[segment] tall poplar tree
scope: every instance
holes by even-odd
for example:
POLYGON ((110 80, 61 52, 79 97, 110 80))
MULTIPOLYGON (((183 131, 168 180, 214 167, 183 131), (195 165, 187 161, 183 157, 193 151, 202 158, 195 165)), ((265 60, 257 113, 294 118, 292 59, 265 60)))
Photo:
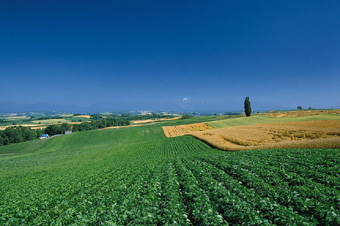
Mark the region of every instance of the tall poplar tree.
POLYGON ((244 107, 246 116, 249 117, 251 114, 251 105, 249 99, 249 97, 246 97, 244 103, 244 107))

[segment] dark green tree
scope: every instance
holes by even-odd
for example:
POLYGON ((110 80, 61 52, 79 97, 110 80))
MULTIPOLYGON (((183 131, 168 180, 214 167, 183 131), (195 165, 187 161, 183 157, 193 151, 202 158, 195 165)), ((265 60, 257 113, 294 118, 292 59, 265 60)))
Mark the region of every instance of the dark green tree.
POLYGON ((188 119, 192 117, 188 114, 184 114, 181 118, 182 119, 188 119))
POLYGON ((4 145, 8 145, 9 144, 9 140, 6 136, 4 139, 4 145))
POLYGON ((42 129, 37 129, 35 130, 36 132, 36 138, 37 138, 41 137, 43 133, 42 129))
POLYGON ((49 136, 53 136, 54 135, 59 134, 61 133, 60 128, 60 126, 56 125, 50 125, 45 128, 45 133, 49 135, 49 136))
POLYGON ((60 125, 60 133, 62 134, 66 133, 64 132, 71 129, 71 125, 67 124, 68 123, 64 123, 60 125))
POLYGON ((5 142, 3 137, 1 135, 0 138, 0 146, 4 145, 4 141, 5 142))
POLYGON ((0 136, 0 146, 3 145, 8 145, 9 144, 9 140, 8 137, 4 137, 0 136))
POLYGON ((244 107, 246 116, 249 117, 251 114, 251 104, 249 100, 249 97, 246 97, 244 103, 244 107))
POLYGON ((302 110, 303 108, 300 106, 297 107, 298 110, 302 110))
POLYGON ((74 124, 72 128, 73 132, 78 132, 79 130, 80 125, 78 124, 74 124))

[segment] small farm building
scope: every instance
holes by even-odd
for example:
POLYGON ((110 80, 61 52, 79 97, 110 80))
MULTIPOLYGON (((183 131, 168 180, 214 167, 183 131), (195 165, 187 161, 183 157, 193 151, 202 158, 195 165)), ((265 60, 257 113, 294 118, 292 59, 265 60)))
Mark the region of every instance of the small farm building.
POLYGON ((47 134, 42 134, 40 138, 41 139, 45 139, 49 137, 49 135, 47 134))

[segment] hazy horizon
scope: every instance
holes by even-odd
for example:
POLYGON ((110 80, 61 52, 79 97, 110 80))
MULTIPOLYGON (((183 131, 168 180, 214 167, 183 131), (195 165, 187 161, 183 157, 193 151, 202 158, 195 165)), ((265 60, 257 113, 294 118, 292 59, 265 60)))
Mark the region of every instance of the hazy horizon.
MULTIPOLYGON (((17 104, 7 104, 7 110, 1 110, 0 114, 21 113, 29 113, 27 112, 38 113, 54 112, 61 113, 70 113, 91 114, 108 112, 113 113, 135 111, 165 112, 180 113, 200 113, 204 114, 211 113, 222 113, 244 112, 243 102, 235 103, 231 105, 226 102, 215 103, 190 101, 189 103, 183 103, 183 101, 160 103, 157 107, 153 107, 154 104, 149 104, 145 102, 135 103, 100 103, 86 106, 72 105, 57 105, 44 103, 30 104, 21 103, 17 104)), ((252 113, 276 110, 296 110, 296 107, 288 107, 267 103, 263 103, 256 101, 251 101, 252 113)), ((309 106, 302 106, 304 110, 310 108, 317 109, 334 109, 340 107, 335 105, 330 108, 316 108, 309 106)))
POLYGON ((56 111, 79 112, 93 112, 141 110, 197 112, 220 111, 242 111, 244 98, 249 95, 253 110, 277 110, 294 109, 298 106, 317 108, 334 108, 340 105, 339 85, 340 81, 340 1, 334 1, 211 1, 99 1, 25 1, 14 0, 0 2, 0 112, 56 111))

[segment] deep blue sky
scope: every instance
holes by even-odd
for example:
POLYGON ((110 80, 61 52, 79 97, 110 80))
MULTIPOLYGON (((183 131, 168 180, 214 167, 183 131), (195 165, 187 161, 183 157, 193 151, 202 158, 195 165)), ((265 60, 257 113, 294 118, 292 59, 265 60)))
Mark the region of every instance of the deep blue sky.
POLYGON ((329 108, 340 102, 340 1, 304 1, 288 0, 284 1, 258 0, 226 1, 128 1, 44 0, 20 1, 0 1, 0 112, 46 110, 85 111, 144 110, 222 111, 242 110, 244 98, 249 95, 253 109, 295 108, 299 105, 304 107, 329 108))

